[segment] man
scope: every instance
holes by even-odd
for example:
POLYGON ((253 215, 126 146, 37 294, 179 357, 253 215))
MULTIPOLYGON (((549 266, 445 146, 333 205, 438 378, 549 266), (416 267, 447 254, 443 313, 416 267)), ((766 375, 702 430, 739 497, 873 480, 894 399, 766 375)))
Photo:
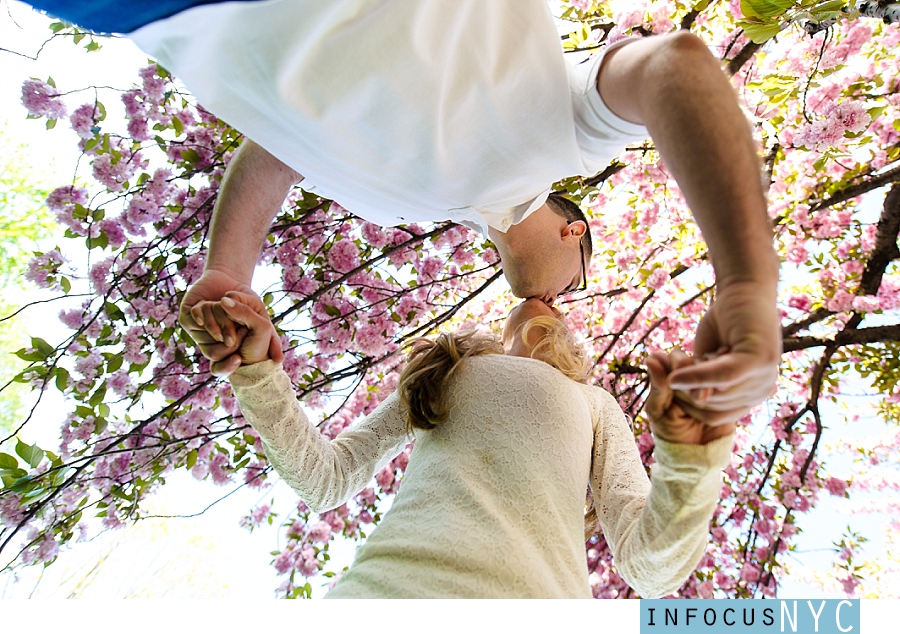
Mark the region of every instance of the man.
POLYGON ((450 219, 486 230, 499 250, 505 274, 515 294, 552 303, 559 294, 579 286, 590 250, 586 221, 557 202, 547 202, 550 185, 561 177, 599 172, 628 142, 643 139, 649 133, 688 202, 708 244, 717 279, 716 301, 699 325, 694 355, 711 359, 671 372, 670 387, 687 391, 714 414, 697 413, 710 424, 734 420, 773 392, 780 353, 780 334, 775 302, 778 266, 772 245, 756 153, 747 122, 718 63, 699 39, 687 33, 623 41, 590 62, 571 68, 563 58, 555 26, 545 0, 274 0, 219 3, 173 0, 131 10, 129 2, 108 0, 88 8, 66 6, 55 11, 89 28, 124 32, 186 84, 203 105, 248 136, 228 168, 215 209, 205 273, 184 297, 180 320, 221 374, 237 368, 235 332, 208 334, 202 324, 215 318, 208 304, 231 290, 249 291, 253 270, 270 224, 291 187, 302 180, 305 188, 337 201, 361 217, 383 224, 450 219))

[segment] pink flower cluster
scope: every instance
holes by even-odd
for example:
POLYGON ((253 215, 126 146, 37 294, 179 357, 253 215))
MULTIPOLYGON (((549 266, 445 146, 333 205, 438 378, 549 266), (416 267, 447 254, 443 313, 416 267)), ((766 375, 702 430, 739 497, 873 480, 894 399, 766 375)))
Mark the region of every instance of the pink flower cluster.
POLYGON ((70 123, 73 130, 83 139, 88 139, 93 138, 98 130, 97 125, 100 119, 100 111, 95 105, 89 103, 79 107, 74 111, 70 117, 70 123))
POLYGON ((49 119, 59 119, 65 117, 67 113, 67 107, 60 98, 60 93, 56 88, 45 82, 39 80, 31 79, 24 82, 22 88, 21 101, 30 114, 37 117, 45 117, 49 119))
POLYGON ((48 288, 52 290, 57 290, 61 288, 56 277, 63 264, 67 261, 58 250, 54 249, 37 256, 30 261, 28 268, 25 274, 25 279, 43 288, 48 288))
POLYGON ((861 133, 866 129, 871 121, 871 117, 862 104, 856 101, 850 101, 826 107, 823 112, 824 117, 816 120, 799 128, 793 136, 793 142, 795 146, 801 147, 822 152, 837 145, 847 135, 861 133))

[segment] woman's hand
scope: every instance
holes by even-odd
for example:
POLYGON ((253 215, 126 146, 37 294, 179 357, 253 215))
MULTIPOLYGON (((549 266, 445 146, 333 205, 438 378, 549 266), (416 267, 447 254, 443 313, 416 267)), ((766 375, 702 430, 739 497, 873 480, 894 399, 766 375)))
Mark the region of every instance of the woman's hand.
POLYGON ((731 434, 736 427, 733 421, 721 423, 714 426, 703 423, 705 411, 680 398, 677 392, 668 387, 668 375, 676 369, 691 365, 695 362, 678 348, 670 354, 655 352, 646 360, 651 382, 651 391, 646 402, 645 409, 650 419, 652 431, 655 437, 673 443, 702 445, 731 434))
POLYGON ((226 359, 211 366, 211 372, 219 376, 229 376, 242 365, 249 365, 270 359, 280 362, 284 357, 277 334, 260 300, 253 294, 230 291, 219 302, 208 302, 205 309, 209 318, 205 323, 227 324, 240 344, 237 351, 226 359), (273 345, 277 341, 279 346, 273 345))

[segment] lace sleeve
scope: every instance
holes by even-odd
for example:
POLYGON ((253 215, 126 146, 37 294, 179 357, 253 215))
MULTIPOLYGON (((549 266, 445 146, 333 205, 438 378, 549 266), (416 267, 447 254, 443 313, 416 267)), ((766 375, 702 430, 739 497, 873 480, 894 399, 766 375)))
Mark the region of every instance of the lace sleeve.
POLYGON ((701 559, 708 542, 708 526, 720 494, 722 469, 729 463, 733 441, 733 434, 705 445, 680 445, 657 439, 654 452, 655 463, 651 469, 651 482, 646 476, 635 441, 627 420, 613 397, 597 388, 595 392, 595 430, 592 484, 595 505, 603 532, 612 551, 618 573, 644 598, 661 597, 676 591, 685 581, 701 559))
POLYGON ((230 379, 243 414, 261 437, 269 461, 281 476, 311 509, 320 512, 339 506, 365 487, 375 473, 401 452, 409 440, 405 428, 405 413, 401 410, 396 392, 392 394, 358 425, 341 433, 332 442, 323 436, 302 411, 288 377, 276 362, 266 361, 240 368, 230 379))

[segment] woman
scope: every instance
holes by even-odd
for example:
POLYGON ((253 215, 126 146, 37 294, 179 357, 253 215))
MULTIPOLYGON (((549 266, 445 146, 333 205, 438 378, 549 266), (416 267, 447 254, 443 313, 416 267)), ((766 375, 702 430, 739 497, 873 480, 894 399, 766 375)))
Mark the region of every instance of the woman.
POLYGON ((313 510, 322 512, 340 505, 362 489, 410 440, 412 424, 416 442, 400 489, 388 513, 358 551, 354 562, 325 598, 484 598, 591 597, 584 547, 584 490, 590 485, 597 518, 614 555, 618 573, 644 597, 664 596, 676 590, 694 569, 706 547, 709 521, 720 490, 720 470, 729 463, 734 424, 709 428, 686 415, 664 383, 668 372, 691 362, 683 353, 654 355, 647 361, 653 386, 647 405, 656 442, 653 482, 648 481, 628 422, 611 394, 573 379, 584 377, 584 357, 557 311, 536 299, 525 300, 510 312, 500 341, 478 334, 442 335, 437 343, 419 343, 396 391, 362 422, 329 441, 304 417, 287 376, 269 354, 272 323, 253 310, 253 297, 229 292, 216 309, 247 329, 240 351, 243 366, 230 378, 243 413, 261 436, 270 462, 313 510))

